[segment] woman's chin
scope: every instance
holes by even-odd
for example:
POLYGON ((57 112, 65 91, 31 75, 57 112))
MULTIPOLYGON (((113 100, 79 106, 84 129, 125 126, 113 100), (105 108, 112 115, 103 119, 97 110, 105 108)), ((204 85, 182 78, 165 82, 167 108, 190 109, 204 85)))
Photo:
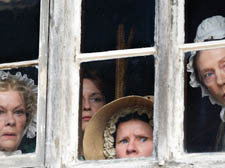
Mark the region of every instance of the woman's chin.
POLYGON ((8 141, 6 142, 0 146, 0 151, 12 152, 17 150, 18 146, 18 143, 12 142, 13 141, 8 141))

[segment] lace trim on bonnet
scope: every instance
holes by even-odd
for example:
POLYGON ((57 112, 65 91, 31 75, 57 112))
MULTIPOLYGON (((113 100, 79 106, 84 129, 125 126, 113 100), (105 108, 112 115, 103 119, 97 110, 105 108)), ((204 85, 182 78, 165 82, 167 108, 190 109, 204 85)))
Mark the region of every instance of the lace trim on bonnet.
POLYGON ((139 107, 137 107, 133 106, 135 107, 130 107, 123 109, 118 113, 114 114, 107 123, 106 127, 104 131, 104 139, 103 152, 106 158, 109 159, 115 159, 116 157, 116 152, 114 146, 114 140, 115 142, 113 135, 116 131, 116 123, 118 122, 119 118, 124 117, 129 114, 136 113, 136 112, 140 115, 145 114, 148 116, 149 120, 149 125, 153 127, 153 117, 151 112, 148 111, 150 110, 145 108, 139 107))
MULTIPOLYGON (((32 92, 36 94, 37 94, 37 85, 34 84, 34 80, 28 78, 26 74, 22 75, 21 72, 18 72, 14 75, 13 75, 9 72, 0 71, 0 80, 2 80, 3 81, 8 79, 9 78, 15 79, 19 81, 23 81, 30 89, 31 87, 32 92)), ((23 136, 26 134, 26 137, 29 138, 34 138, 36 135, 36 131, 37 119, 36 110, 35 112, 32 119, 31 120, 27 127, 24 129, 23 136)))
MULTIPOLYGON (((196 35, 194 42, 202 42, 208 40, 213 39, 217 40, 225 38, 225 18, 221 16, 213 16, 202 21, 202 22, 198 27, 196 35)), ((213 104, 217 104, 221 106, 222 106, 222 111, 221 109, 220 116, 222 121, 225 122, 225 115, 224 117, 225 106, 220 103, 210 94, 208 90, 197 81, 196 75, 194 71, 193 62, 194 58, 196 55, 196 51, 192 51, 190 56, 188 65, 187 66, 187 71, 191 73, 190 77, 190 81, 189 83, 193 88, 200 87, 201 89, 202 97, 208 96, 211 103, 213 104)))

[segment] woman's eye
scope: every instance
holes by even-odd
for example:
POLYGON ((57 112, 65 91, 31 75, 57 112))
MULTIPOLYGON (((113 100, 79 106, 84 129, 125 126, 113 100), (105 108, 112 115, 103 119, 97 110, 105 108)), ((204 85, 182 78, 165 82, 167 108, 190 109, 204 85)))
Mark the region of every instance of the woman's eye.
POLYGON ((146 137, 142 137, 140 138, 141 142, 143 142, 147 141, 147 138, 146 137))
POLYGON ((5 112, 3 110, 0 110, 0 115, 1 115, 5 112))
POLYGON ((118 142, 124 144, 129 142, 128 141, 127 139, 123 139, 118 142))
POLYGON ((96 103, 103 102, 103 98, 99 97, 94 97, 89 99, 91 100, 89 101, 96 103))
POLYGON ((208 72, 204 74, 203 77, 205 81, 208 81, 209 80, 213 77, 214 73, 210 72, 208 72))
POLYGON ((224 71, 225 69, 225 62, 223 62, 222 66, 221 66, 224 71))
POLYGON ((16 114, 20 115, 25 114, 25 111, 23 110, 19 110, 15 111, 15 113, 16 114))

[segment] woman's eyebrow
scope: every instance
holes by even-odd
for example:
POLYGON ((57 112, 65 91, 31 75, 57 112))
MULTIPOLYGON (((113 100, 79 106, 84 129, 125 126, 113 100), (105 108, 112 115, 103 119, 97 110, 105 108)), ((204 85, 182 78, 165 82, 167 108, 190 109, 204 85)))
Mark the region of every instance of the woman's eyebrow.
POLYGON ((16 110, 19 109, 22 110, 20 109, 24 110, 25 109, 23 105, 24 104, 21 104, 17 106, 12 110, 16 110))
POLYGON ((123 135, 119 137, 117 134, 118 138, 115 138, 119 141, 124 139, 128 139, 128 137, 127 136, 123 136, 123 135))
POLYGON ((95 92, 93 93, 89 96, 94 96, 98 95, 103 96, 103 94, 99 92, 95 92))
POLYGON ((225 61, 225 56, 219 60, 219 63, 221 63, 225 61))
POLYGON ((200 70, 200 74, 204 74, 206 72, 211 71, 211 68, 206 68, 202 70, 200 70))

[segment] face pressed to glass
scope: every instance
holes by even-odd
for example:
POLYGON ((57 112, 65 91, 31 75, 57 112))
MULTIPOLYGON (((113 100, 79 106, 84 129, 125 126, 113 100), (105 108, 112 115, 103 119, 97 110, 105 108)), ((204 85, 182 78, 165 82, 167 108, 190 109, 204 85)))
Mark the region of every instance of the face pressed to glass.
POLYGON ((19 93, 20 92, 10 90, 8 91, 1 91, 0 94, 0 150, 3 151, 15 151, 19 145, 22 138, 26 122, 26 116, 24 104, 23 100, 19 93))
POLYGON ((89 121, 92 117, 98 110, 101 107, 105 104, 104 96, 103 96, 102 92, 98 89, 93 81, 89 79, 83 79, 83 92, 82 109, 82 130, 86 130, 85 129, 89 121))
POLYGON ((222 49, 215 49, 200 51, 200 53, 199 57, 197 61, 197 65, 201 80, 202 80, 204 84, 212 95, 214 95, 212 96, 218 100, 221 104, 225 105, 225 48, 220 48, 222 49))
POLYGON ((153 131, 150 125, 147 123, 143 121, 139 120, 131 120, 124 122, 120 123, 117 130, 116 139, 116 152, 117 158, 130 158, 145 157, 152 156, 153 148, 153 131))

